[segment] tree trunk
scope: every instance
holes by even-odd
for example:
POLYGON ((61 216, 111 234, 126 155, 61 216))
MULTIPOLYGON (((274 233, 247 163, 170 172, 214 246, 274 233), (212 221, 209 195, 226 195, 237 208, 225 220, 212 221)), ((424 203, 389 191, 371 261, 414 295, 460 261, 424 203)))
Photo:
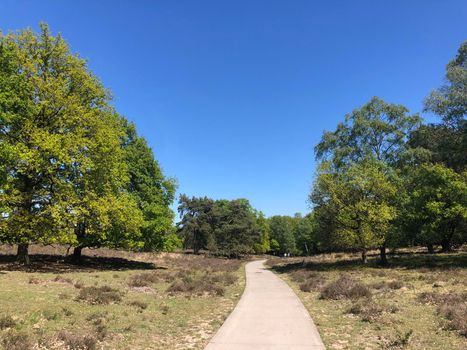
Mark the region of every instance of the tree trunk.
POLYGON ((367 259, 367 252, 365 248, 364 251, 363 249, 361 254, 362 258, 362 262, 363 264, 367 264, 368 260, 367 259))
POLYGON ((17 262, 22 264, 29 265, 30 263, 30 259, 28 253, 28 244, 18 244, 17 251, 17 262))
POLYGON ((74 262, 78 262, 81 261, 82 255, 82 249, 85 247, 79 246, 78 246, 74 248, 73 252, 72 259, 74 262))
POLYGON ((433 244, 429 243, 431 244, 427 244, 428 253, 430 254, 434 254, 434 248, 433 244))
POLYGON ((449 235, 449 236, 442 240, 441 244, 442 248, 442 252, 450 252, 452 247, 452 239, 454 235, 456 227, 457 226, 453 225, 451 227, 451 231, 449 235))
POLYGON ((451 251, 451 244, 450 240, 446 240, 448 239, 441 241, 441 245, 442 247, 441 252, 446 253, 451 251))
POLYGON ((388 263, 386 251, 386 246, 384 243, 380 248, 380 256, 381 264, 383 265, 387 265, 388 263))

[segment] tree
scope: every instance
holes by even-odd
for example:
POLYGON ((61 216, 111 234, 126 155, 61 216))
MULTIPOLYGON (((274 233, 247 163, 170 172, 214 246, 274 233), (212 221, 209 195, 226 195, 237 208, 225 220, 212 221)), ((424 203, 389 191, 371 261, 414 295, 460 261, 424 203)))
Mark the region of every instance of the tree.
POLYGON ((208 243, 213 241, 213 230, 212 226, 214 221, 212 210, 214 205, 214 201, 206 197, 200 198, 193 197, 191 198, 182 194, 179 199, 179 205, 178 209, 181 220, 177 225, 179 234, 183 239, 185 247, 193 249, 194 253, 198 254, 201 249, 207 249, 208 243))
POLYGON ((256 225, 259 230, 261 234, 260 239, 254 246, 254 249, 257 254, 264 254, 270 251, 271 250, 270 243, 270 229, 268 221, 262 212, 260 212, 256 214, 256 225))
POLYGON ((446 65, 446 84, 431 93, 425 101, 425 111, 433 112, 441 117, 444 124, 452 128, 465 128, 467 108, 467 40, 461 44, 461 45, 455 58, 446 65))
POLYGON ((457 56, 453 60, 449 62, 446 68, 446 84, 431 93, 425 101, 425 111, 434 113, 442 118, 442 124, 430 124, 422 128, 415 133, 413 137, 412 144, 426 149, 430 151, 434 162, 440 162, 458 172, 462 172, 465 168, 467 159, 467 124, 466 117, 467 109, 467 41, 460 46, 457 56))
MULTIPOLYGON (((176 184, 174 179, 167 178, 163 175, 162 171, 145 139, 137 135, 135 126, 123 120, 125 131, 124 141, 122 146, 124 150, 130 178, 127 187, 128 192, 133 195, 143 215, 143 223, 141 228, 142 238, 144 245, 143 249, 147 251, 158 250, 164 249, 166 240, 172 229, 172 225, 174 214, 170 207, 174 199, 176 184)), ((171 249, 174 241, 172 236, 169 243, 171 249)))
POLYGON ((315 236, 316 230, 316 222, 313 213, 310 213, 303 217, 300 216, 295 226, 295 231, 294 235, 295 237, 297 250, 300 255, 309 255, 312 253, 318 253, 318 243, 315 236))
POLYGON ((467 158, 467 152, 464 151, 467 147, 466 129, 462 130, 458 130, 450 127, 444 124, 428 124, 422 126, 411 134, 408 144, 413 148, 426 150, 427 154, 421 158, 421 163, 431 162, 440 163, 458 172, 464 171, 467 158))
POLYGON ((94 133, 106 134, 111 140, 113 130, 105 125, 114 116, 108 105, 108 94, 97 79, 88 71, 84 60, 72 54, 60 35, 53 37, 45 24, 41 24, 41 32, 39 36, 29 30, 0 37, 0 83, 2 90, 0 97, 0 153, 4 170, 0 201, 7 210, 2 216, 2 241, 18 244, 18 258, 26 263, 28 243, 76 243, 75 229, 79 212, 69 204, 78 202, 75 185, 72 179, 77 165, 90 170, 94 164, 89 162, 86 153, 95 151, 94 133))
POLYGON ((417 236, 416 239, 419 243, 426 244, 431 252, 434 244, 441 244, 443 252, 450 251, 453 242, 464 243, 467 239, 467 172, 458 173, 440 164, 426 164, 413 170, 408 187, 410 192, 410 199, 407 208, 407 213, 409 224, 413 227, 417 228, 416 232, 417 236))
MULTIPOLYGON (((85 60, 72 53, 60 35, 52 36, 46 24, 41 24, 41 31, 38 36, 30 30, 0 36, 0 147, 0 211, 0 240, 18 244, 18 259, 27 262, 28 244, 32 242, 45 244, 60 243, 76 246, 73 255, 78 260, 84 247, 99 246, 137 248, 142 245, 141 230, 143 216, 136 197, 129 187, 130 176, 127 151, 122 148, 127 122, 117 114, 110 104, 111 96, 101 83, 88 69, 85 60)), ((174 192, 167 183, 167 192, 174 192)))
MULTIPOLYGON (((374 247, 384 247, 390 228, 391 221, 395 218, 395 208, 390 204, 390 200, 395 194, 397 189, 386 175, 385 170, 380 162, 372 161, 355 163, 341 171, 337 172, 326 162, 320 168, 311 197, 312 201, 320 205, 320 209, 324 208, 333 213, 332 219, 334 231, 330 232, 331 240, 335 242, 338 247, 345 248, 357 248, 361 251, 363 264, 367 262, 367 250, 374 247)), ((381 249, 381 262, 386 263, 385 249, 381 249)))
POLYGON ((202 249, 206 249, 215 254, 231 257, 236 257, 253 252, 254 244, 261 240, 261 232, 256 223, 256 217, 255 212, 247 199, 227 200, 214 200, 207 198, 189 198, 185 195, 181 195, 180 200, 179 212, 182 220, 178 223, 178 232, 184 238, 185 246, 192 248, 196 254, 202 249))
POLYGON ((294 229, 293 218, 286 216, 273 216, 268 219, 270 228, 270 233, 271 239, 276 241, 279 245, 278 253, 282 254, 287 253, 296 253, 296 247, 294 233, 294 229))
POLYGON ((334 132, 325 132, 321 140, 315 148, 316 158, 321 161, 329 161, 333 167, 340 168, 365 160, 373 159, 387 164, 393 167, 398 167, 406 158, 410 147, 406 144, 410 133, 420 125, 422 119, 417 115, 409 115, 407 110, 404 106, 387 103, 374 96, 367 104, 347 115, 344 122, 339 124, 334 132))
POLYGON ((225 256, 238 258, 243 255, 252 253, 255 242, 261 240, 261 233, 256 224, 256 216, 248 200, 244 199, 239 199, 230 201, 216 201, 218 210, 214 232, 216 253, 225 256))
MULTIPOLYGON (((341 172, 346 173, 353 167, 361 165, 369 165, 374 167, 376 163, 386 179, 396 184, 400 183, 398 178, 403 168, 418 155, 418 149, 412 149, 407 142, 411 134, 420 124, 422 119, 417 115, 409 115, 408 111, 404 106, 387 103, 375 96, 367 104, 347 115, 344 122, 339 124, 335 132, 325 132, 320 143, 315 148, 316 159, 327 163, 326 168, 335 173, 338 180, 341 172)), ((331 227, 336 225, 332 222, 334 216, 340 214, 327 205, 319 205, 318 209, 321 228, 325 222, 331 227)), ((381 261, 386 262, 386 247, 389 237, 390 230, 385 230, 387 234, 381 242, 381 261)), ((393 208, 396 201, 397 191, 392 191, 394 198, 385 196, 386 206, 393 208)), ((318 205, 320 200, 318 195, 311 195, 318 205)), ((324 189, 323 196, 328 189, 324 189)), ((320 186, 319 182, 316 186, 320 186)))
POLYGON ((129 249, 139 249, 143 246, 140 228, 143 223, 142 213, 138 206, 135 196, 128 192, 129 170, 125 152, 121 145, 125 135, 122 119, 112 109, 93 119, 88 128, 90 132, 85 150, 80 155, 81 159, 71 165, 67 174, 67 182, 73 185, 73 192, 67 204, 73 214, 76 241, 72 259, 80 261, 82 249, 86 247, 100 247, 104 246, 114 248, 121 247, 129 249))

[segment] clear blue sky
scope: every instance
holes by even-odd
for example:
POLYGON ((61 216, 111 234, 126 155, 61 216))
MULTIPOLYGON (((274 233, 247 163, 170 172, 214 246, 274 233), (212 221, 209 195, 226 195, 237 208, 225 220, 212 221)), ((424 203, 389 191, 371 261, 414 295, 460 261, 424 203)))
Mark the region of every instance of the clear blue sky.
POLYGON ((50 1, 0 0, 0 28, 5 31, 29 27, 37 30, 40 20, 47 21, 54 33, 61 32, 74 51, 88 59, 90 68, 113 92, 118 111, 137 124, 139 132, 147 138, 166 174, 178 178, 180 193, 217 198, 248 198, 255 207, 267 215, 303 213, 308 211, 307 197, 310 190, 315 168, 313 148, 325 130, 332 130, 345 114, 376 95, 388 101, 406 105, 412 112, 419 112, 427 92, 441 84, 445 65, 455 54, 460 43, 467 38, 467 1, 436 0, 344 1, 201 0, 129 1, 50 1))

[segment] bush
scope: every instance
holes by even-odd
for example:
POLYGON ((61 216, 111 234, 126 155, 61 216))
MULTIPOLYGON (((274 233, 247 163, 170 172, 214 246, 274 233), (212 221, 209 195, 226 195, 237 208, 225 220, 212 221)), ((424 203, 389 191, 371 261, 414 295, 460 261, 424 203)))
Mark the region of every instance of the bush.
POLYGON ((307 280, 299 285, 300 289, 305 292, 318 291, 322 289, 326 281, 326 280, 321 278, 317 278, 315 279, 311 279, 307 280))
POLYGON ((33 346, 33 342, 28 333, 24 332, 11 331, 2 335, 2 344, 4 349, 13 350, 21 350, 32 349, 33 346))
POLYGON ((373 302, 366 302, 364 303, 358 302, 353 304, 347 312, 349 313, 360 316, 362 321, 367 322, 373 322, 377 320, 381 316, 385 309, 382 305, 377 304, 373 302))
POLYGON ((445 304, 459 304, 467 301, 467 293, 462 294, 450 293, 444 293, 444 294, 432 292, 423 292, 418 295, 418 299, 421 303, 438 305, 445 304))
POLYGON ((74 283, 74 287, 78 289, 80 289, 84 287, 85 286, 83 282, 79 281, 77 281, 74 283))
POLYGON ((156 275, 156 273, 142 273, 140 274, 133 275, 129 278, 128 285, 131 287, 148 287, 155 283, 159 281, 159 276, 156 275))
POLYGON ((16 323, 12 317, 8 315, 5 315, 0 317, 0 330, 1 330, 9 328, 13 328, 16 324, 16 323))
POLYGON ((63 342, 67 347, 68 349, 73 350, 91 350, 96 349, 97 340, 94 336, 90 335, 78 335, 65 331, 61 331, 57 334, 57 338, 63 342))
POLYGON ((30 277, 29 280, 29 284, 40 284, 41 282, 41 280, 36 277, 30 277))
POLYGON ((371 284, 371 288, 379 290, 388 290, 390 289, 395 290, 400 289, 405 286, 404 285, 401 281, 392 281, 388 282, 383 281, 379 282, 378 282, 371 284))
POLYGON ((136 300, 128 303, 130 306, 134 306, 142 310, 147 309, 148 305, 149 304, 141 301, 136 300))
POLYGON ((320 299, 328 299, 337 300, 341 299, 348 298, 356 299, 365 297, 367 298, 372 296, 371 292, 369 288, 365 285, 349 277, 345 276, 341 276, 340 278, 332 282, 325 286, 321 292, 320 299))
POLYGON ((52 280, 55 282, 70 284, 74 284, 73 283, 72 279, 58 275, 59 276, 57 276, 52 280))
POLYGON ((391 289, 395 290, 398 289, 400 289, 405 286, 404 285, 401 281, 392 281, 388 283, 388 287, 391 289))
POLYGON ((206 294, 222 296, 225 294, 225 289, 217 284, 216 283, 215 278, 206 275, 202 276, 189 274, 185 274, 180 278, 178 278, 168 287, 167 292, 172 293, 186 293, 199 295, 206 294))
POLYGON ((438 305, 437 312, 449 321, 449 328, 459 331, 460 334, 467 337, 467 293, 460 294, 452 293, 443 293, 445 294, 430 292, 419 293, 418 300, 423 303, 438 305))
POLYGON ((108 304, 119 303, 121 300, 121 296, 119 291, 108 286, 96 287, 85 287, 81 289, 77 297, 77 300, 86 302, 90 304, 108 304))
POLYGON ((453 304, 442 304, 438 309, 438 313, 444 317, 449 321, 449 328, 459 331, 459 333, 465 337, 467 337, 467 305, 464 303, 455 303, 453 304))

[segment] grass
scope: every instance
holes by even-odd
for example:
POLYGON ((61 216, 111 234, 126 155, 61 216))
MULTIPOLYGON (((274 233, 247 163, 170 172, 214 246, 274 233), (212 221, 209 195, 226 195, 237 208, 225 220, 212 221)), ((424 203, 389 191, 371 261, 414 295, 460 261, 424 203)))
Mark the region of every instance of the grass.
POLYGON ((358 254, 324 254, 306 258, 271 258, 267 264, 291 285, 309 311, 328 349, 467 349, 467 253, 465 249, 457 252, 446 254, 426 254, 420 249, 402 249, 396 254, 390 255, 389 266, 385 267, 378 265, 376 252, 370 258, 369 264, 364 266, 360 263, 358 254))
POLYGON ((184 254, 129 253, 103 249, 87 251, 83 264, 73 266, 63 258, 64 249, 60 247, 32 247, 32 267, 24 267, 13 263, 12 248, 3 245, 0 249, 0 349, 28 349, 32 348, 49 349, 202 349, 232 310, 242 293, 245 281, 242 261, 213 258, 184 254))

